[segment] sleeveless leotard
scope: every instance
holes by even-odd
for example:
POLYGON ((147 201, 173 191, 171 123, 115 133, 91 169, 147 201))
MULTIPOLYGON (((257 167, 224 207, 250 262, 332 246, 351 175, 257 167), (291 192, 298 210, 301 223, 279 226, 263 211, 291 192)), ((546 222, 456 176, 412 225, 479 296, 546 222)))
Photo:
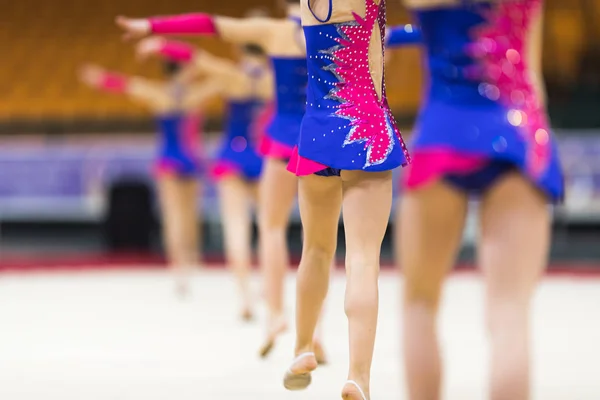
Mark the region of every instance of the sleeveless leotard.
MULTIPOLYGON (((185 113, 182 111, 174 111, 166 114, 160 115, 156 118, 159 134, 158 153, 154 169, 157 174, 172 173, 182 176, 190 177, 196 175, 200 175, 204 170, 201 154, 201 147, 200 136, 202 128, 202 119, 199 113, 185 113)), ((179 104, 183 94, 182 87, 175 87, 173 90, 176 102, 179 104)))
POLYGON ((381 89, 382 97, 378 97, 369 69, 369 44, 374 25, 378 24, 382 37, 382 53, 385 33, 385 0, 378 5, 372 0, 366 0, 366 14, 364 19, 355 14, 355 19, 347 22, 304 26, 306 40, 308 71, 307 108, 302 124, 298 146, 288 166, 289 170, 299 175, 317 174, 326 176, 339 174, 341 170, 384 171, 409 163, 408 153, 387 103, 384 84, 381 89))
MULTIPOLYGON (((254 97, 242 100, 230 100, 227 105, 227 122, 223 136, 212 171, 213 178, 219 179, 232 174, 240 175, 247 180, 255 180, 259 178, 262 168, 262 160, 257 151, 255 138, 253 137, 256 132, 253 128, 255 120, 264 104, 258 99, 254 97)), ((249 75, 256 81, 262 72, 255 73, 249 70, 249 75)))
MULTIPOLYGON (((271 60, 275 78, 276 97, 275 104, 275 113, 260 146, 261 153, 266 156, 288 161, 294 148, 297 144, 302 121, 306 108, 306 88, 308 79, 307 72, 306 57, 278 57, 272 56, 271 60)), ((299 18, 292 19, 300 26, 299 18)))
POLYGON ((416 11, 416 17, 422 33, 430 82, 425 100, 418 119, 413 144, 413 164, 405 177, 408 188, 416 188, 440 177, 469 192, 482 192, 507 171, 518 169, 548 195, 554 201, 563 197, 563 179, 557 153, 556 144, 548 126, 547 117, 530 78, 526 58, 527 42, 533 17, 538 16, 541 9, 541 0, 506 0, 501 2, 462 2, 460 6, 416 11))

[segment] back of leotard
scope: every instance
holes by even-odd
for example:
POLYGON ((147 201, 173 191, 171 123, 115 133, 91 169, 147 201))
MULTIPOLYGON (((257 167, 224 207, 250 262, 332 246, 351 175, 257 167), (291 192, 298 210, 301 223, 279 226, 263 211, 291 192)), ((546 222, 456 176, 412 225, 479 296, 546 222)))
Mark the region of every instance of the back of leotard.
POLYGON ((464 0, 459 6, 419 10, 414 13, 421 29, 429 77, 425 100, 416 126, 414 139, 415 169, 427 168, 416 161, 422 151, 451 151, 459 155, 480 157, 512 163, 530 177, 553 198, 561 198, 563 190, 562 178, 555 142, 549 129, 545 112, 533 82, 527 59, 528 42, 533 19, 540 16, 541 0, 510 0, 491 2, 472 2, 464 0))
MULTIPOLYGON (((306 42, 308 71, 307 107, 302 123, 298 152, 300 160, 307 168, 300 165, 292 169, 298 174, 311 173, 324 166, 341 170, 385 171, 406 164, 410 159, 388 106, 383 85, 380 89, 381 94, 379 98, 369 67, 369 47, 372 33, 377 24, 381 32, 382 53, 385 33, 385 0, 378 5, 372 0, 366 0, 366 13, 364 18, 356 15, 354 20, 337 23, 327 23, 329 18, 322 20, 323 24, 304 26, 306 42), (310 168, 308 160, 317 163, 310 168)), ((330 0, 330 12, 333 5, 330 0)))
POLYGON ((156 165, 158 172, 172 172, 183 175, 189 175, 196 174, 201 172, 200 141, 201 119, 199 114, 184 111, 180 106, 183 97, 185 93, 183 87, 177 84, 173 84, 170 89, 176 104, 172 111, 161 115, 157 116, 156 120, 159 132, 159 136, 158 157, 156 165))
MULTIPOLYGON (((306 56, 292 57, 284 57, 272 56, 271 61, 274 73, 275 83, 275 113, 267 131, 270 139, 288 148, 288 157, 295 145, 297 144, 300 127, 306 107, 306 89, 308 78, 307 73, 306 56)), ((300 33, 300 22, 299 18, 290 18, 298 24, 298 28, 300 33)))
MULTIPOLYGON (((223 169, 224 164, 228 165, 229 170, 234 169, 248 179, 256 179, 260 174, 262 167, 262 161, 256 150, 256 144, 252 136, 254 120, 264 103, 254 94, 245 99, 231 99, 227 102, 226 117, 226 122, 223 139, 217 157, 217 163, 220 164, 219 168, 223 169)), ((246 71, 253 81, 253 85, 257 85, 258 80, 265 71, 259 70, 249 70, 246 71)))

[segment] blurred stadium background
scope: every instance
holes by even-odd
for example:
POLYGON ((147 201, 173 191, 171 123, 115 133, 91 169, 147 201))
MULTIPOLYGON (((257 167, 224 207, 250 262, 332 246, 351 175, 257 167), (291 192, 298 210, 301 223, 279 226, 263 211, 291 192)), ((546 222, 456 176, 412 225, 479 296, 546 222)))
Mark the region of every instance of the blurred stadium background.
MULTIPOLYGON (((202 0, 101 0, 93 2, 70 0, 20 0, 3 3, 0 19, 0 41, 4 43, 0 74, 0 237, 0 270, 77 265, 120 265, 161 261, 150 168, 154 147, 154 129, 151 116, 142 108, 122 97, 94 92, 78 82, 76 72, 81 64, 90 61, 114 70, 154 77, 160 77, 158 62, 136 63, 130 44, 122 42, 113 21, 117 14, 136 16, 177 13, 201 9, 209 12, 241 16, 251 7, 263 7, 275 16, 281 13, 274 1, 236 0, 221 2, 202 0)), ((565 205, 556 209, 553 267, 585 266, 600 269, 600 148, 600 0, 547 0, 545 11, 544 68, 551 119, 559 139, 568 190, 565 205)), ((386 76, 391 105, 405 132, 409 133, 420 101, 422 80, 419 52, 416 48, 392 52, 386 76)), ((221 239, 217 205, 213 186, 208 182, 200 205, 203 209, 205 232, 202 244, 208 259, 220 260, 221 239)), ((222 106, 215 101, 206 111, 207 120, 205 145, 208 157, 222 126, 222 106)), ((234 57, 231 47, 210 39, 193 40, 214 53, 234 57)), ((397 2, 389 2, 389 24, 410 21, 409 16, 397 2)), ((296 212, 290 232, 290 241, 296 258, 300 247, 300 223, 296 212)), ((462 259, 468 263, 475 233, 473 219, 465 239, 462 259)), ((390 226, 384 250, 388 264, 392 254, 390 239, 394 228, 390 226)), ((340 236, 340 252, 343 248, 343 236, 340 236)))
MULTIPOLYGON (((193 295, 184 303, 174 295, 171 278, 164 270, 151 169, 155 143, 154 124, 148 111, 120 96, 98 93, 78 83, 77 68, 89 61, 120 72, 160 78, 159 62, 137 63, 130 44, 122 42, 113 21, 116 15, 143 16, 200 10, 242 17, 249 8, 262 7, 273 15, 281 15, 275 0, 9 0, 0 2, 0 277, 0 400, 93 400, 238 399, 285 400, 338 398, 347 363, 347 331, 343 305, 345 284, 341 270, 333 278, 324 318, 325 345, 332 364, 319 370, 309 393, 290 393, 283 390, 280 379, 294 349, 292 330, 283 336, 267 362, 256 355, 264 337, 264 312, 258 304, 258 323, 240 324, 234 283, 223 269, 201 269, 193 278, 193 295)), ((599 400, 600 322, 596 316, 600 302, 600 280, 589 275, 600 275, 600 0, 545 0, 544 69, 551 120, 559 139, 568 192, 565 204, 555 209, 555 231, 550 268, 570 272, 543 279, 534 304, 532 330, 534 336, 534 400, 599 400)), ((448 373, 445 378, 445 398, 465 400, 485 399, 487 375, 483 291, 479 280, 462 272, 448 279, 440 324, 448 373)), ((383 272, 380 281, 380 315, 372 384, 374 400, 398 400, 406 387, 400 361, 402 287, 391 269, 383 272)), ((405 134, 410 133, 422 94, 422 74, 418 48, 391 52, 387 73, 388 98, 405 134)), ((203 208, 203 252, 212 266, 223 266, 220 222, 214 187, 209 180, 198 206, 203 208)), ((205 151, 209 159, 223 125, 221 104, 216 100, 206 111, 205 151)), ((460 266, 472 266, 476 219, 473 213, 466 233, 460 266)), ((389 25, 411 21, 398 0, 388 0, 389 25)), ((299 217, 295 212, 289 236, 293 258, 297 261, 301 247, 299 217)), ((219 55, 235 57, 233 49, 214 39, 192 40, 219 55)), ((291 324, 293 320, 294 279, 291 272, 286 282, 286 306, 291 324)), ((391 223, 384 245, 383 264, 392 266, 391 223)), ((339 250, 342 257, 344 239, 340 232, 339 250)))

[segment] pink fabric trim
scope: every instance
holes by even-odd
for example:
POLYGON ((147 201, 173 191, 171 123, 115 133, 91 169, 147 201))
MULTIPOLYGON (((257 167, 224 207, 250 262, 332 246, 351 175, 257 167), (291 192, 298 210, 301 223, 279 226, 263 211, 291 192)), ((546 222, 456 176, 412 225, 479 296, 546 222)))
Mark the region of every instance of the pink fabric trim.
POLYGON ((294 150, 294 148, 286 145, 275 140, 270 137, 270 136, 266 134, 262 137, 259 148, 259 153, 265 157, 275 158, 280 159, 287 159, 291 157, 294 150))
POLYGON ((241 172, 238 166, 228 161, 220 160, 215 163, 212 168, 211 173, 213 180, 219 180, 232 175, 240 175, 241 172))
POLYGON ((291 155, 290 160, 286 169, 298 176, 310 175, 329 167, 327 166, 306 158, 299 155, 297 146, 295 146, 291 155))
POLYGON ((193 34, 216 35, 217 32, 212 15, 201 13, 195 13, 193 14, 187 14, 171 16, 157 17, 149 19, 152 32, 159 34, 193 34))
POLYGON ((165 41, 161 48, 160 48, 158 53, 169 59, 178 62, 190 62, 193 58, 195 54, 194 47, 186 43, 175 41, 165 41))
POLYGON ((122 93, 127 90, 128 82, 128 78, 122 75, 115 73, 110 72, 106 72, 102 77, 98 85, 99 88, 106 91, 116 93, 122 93))
POLYGON ((416 188, 428 183, 439 179, 448 174, 466 174, 474 171, 484 166, 488 160, 486 157, 477 155, 460 153, 451 149, 437 148, 436 149, 418 150, 412 152, 412 163, 407 169, 404 179, 404 186, 410 189, 416 188))
POLYGON ((368 64, 370 40, 373 28, 377 23, 384 31, 385 21, 385 3, 375 4, 374 0, 367 0, 365 18, 353 13, 355 23, 349 23, 339 24, 338 29, 342 37, 336 40, 338 45, 330 49, 333 63, 330 67, 338 79, 334 89, 330 92, 330 96, 335 96, 341 103, 333 115, 349 120, 350 131, 345 140, 345 144, 362 143, 366 154, 364 168, 385 163, 394 148, 395 143, 394 136, 400 141, 407 163, 410 160, 399 131, 388 121, 392 121, 391 114, 388 110, 384 86, 381 100, 378 96, 368 64))
POLYGON ((482 13, 488 22, 474 31, 477 41, 468 48, 472 55, 479 59, 490 92, 496 100, 513 111, 516 119, 515 126, 519 126, 527 144, 526 168, 533 177, 539 177, 548 167, 551 157, 551 145, 546 112, 530 79, 527 61, 527 32, 523 28, 529 26, 534 18, 540 18, 542 0, 523 0, 512 2, 501 2, 491 11, 482 13))

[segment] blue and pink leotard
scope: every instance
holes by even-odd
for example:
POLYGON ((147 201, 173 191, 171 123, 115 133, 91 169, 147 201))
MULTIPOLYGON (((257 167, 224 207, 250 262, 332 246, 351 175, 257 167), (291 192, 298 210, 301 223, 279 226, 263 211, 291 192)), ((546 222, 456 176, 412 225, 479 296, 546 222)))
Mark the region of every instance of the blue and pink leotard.
MULTIPOLYGON (((297 145, 302 121, 306 108, 306 88, 308 79, 307 72, 306 57, 280 57, 272 56, 271 60, 275 77, 275 87, 276 91, 275 110, 272 120, 261 143, 260 150, 264 156, 288 161, 292 154, 293 148, 297 145)), ((292 19, 297 22, 300 28, 300 19, 292 19)))
POLYGON ((262 168, 262 159, 256 151, 253 135, 252 124, 263 103, 254 99, 247 100, 229 100, 227 106, 227 122, 221 143, 217 152, 216 161, 212 169, 213 178, 220 179, 230 175, 239 175, 248 180, 255 180, 259 178, 262 168))
MULTIPOLYGON (((157 115, 156 119, 158 134, 156 160, 154 164, 154 172, 158 174, 174 174, 184 177, 194 177, 204 172, 201 153, 202 149, 200 138, 202 127, 202 119, 200 114, 183 110, 180 106, 182 98, 185 94, 185 90, 180 84, 171 84, 169 89, 175 105, 171 111, 157 115)), ((129 77, 113 72, 105 72, 96 85, 99 89, 109 92, 120 94, 127 92, 129 81, 129 77)))
POLYGON ((155 163, 155 172, 159 174, 170 173, 185 177, 198 176, 204 171, 201 153, 200 133, 202 126, 202 120, 199 114, 174 112, 157 117, 157 122, 159 134, 158 143, 158 152, 157 159, 155 163))
MULTIPOLYGON (((232 174, 240 175, 246 180, 255 180, 259 178, 262 168, 262 159, 257 150, 257 130, 261 129, 256 123, 267 105, 257 97, 252 95, 246 99, 231 99, 227 102, 226 125, 224 133, 212 171, 214 179, 219 179, 232 174)), ((245 71, 255 84, 264 72, 261 68, 245 71)))
POLYGON ((304 27, 307 51, 308 75, 307 108, 302 123, 298 146, 288 166, 289 170, 299 175, 317 174, 326 176, 339 175, 341 170, 386 171, 406 164, 411 160, 387 103, 384 84, 381 88, 382 96, 378 96, 369 68, 369 43, 375 24, 379 25, 383 50, 386 18, 384 0, 378 5, 371 0, 366 0, 366 13, 364 18, 354 14, 354 20, 338 23, 325 23, 329 20, 320 20, 323 24, 304 27))
POLYGON ((405 184, 410 189, 418 188, 434 180, 443 179, 457 187, 470 192, 482 192, 507 171, 517 170, 527 177, 554 202, 563 198, 563 179, 555 141, 549 127, 544 107, 532 82, 527 60, 528 38, 533 19, 541 13, 541 0, 507 0, 500 2, 476 2, 463 1, 460 6, 415 11, 424 44, 429 77, 426 99, 421 109, 412 144, 413 163, 405 177, 405 184))

